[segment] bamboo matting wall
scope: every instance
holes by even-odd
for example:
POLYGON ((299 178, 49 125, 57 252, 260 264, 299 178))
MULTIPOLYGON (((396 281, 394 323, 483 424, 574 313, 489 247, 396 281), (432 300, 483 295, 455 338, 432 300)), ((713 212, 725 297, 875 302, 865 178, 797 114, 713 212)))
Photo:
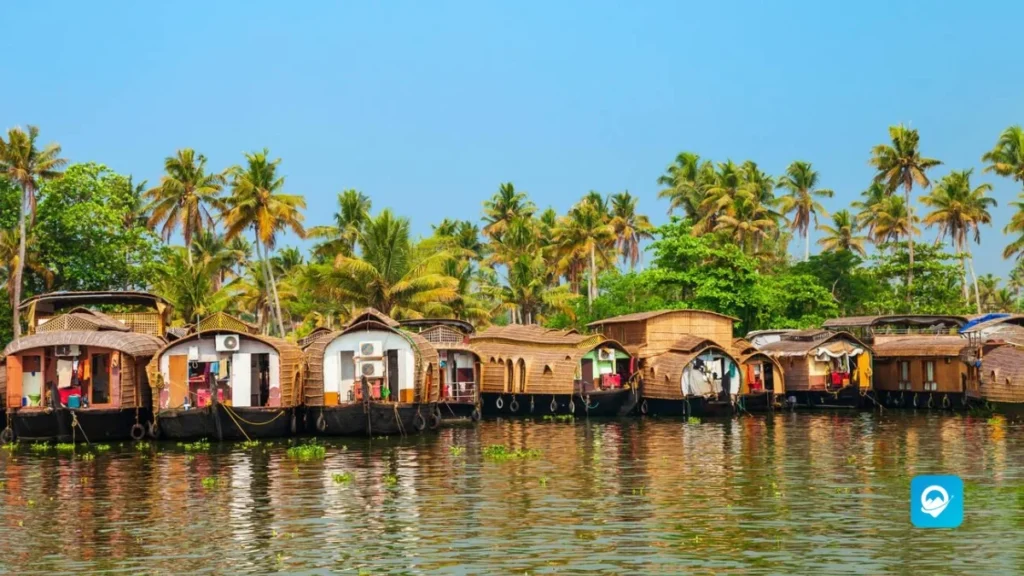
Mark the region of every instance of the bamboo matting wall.
POLYGON ((695 359, 710 352, 714 352, 725 356, 730 359, 739 367, 740 362, 726 349, 705 340, 693 339, 697 347, 687 350, 673 349, 646 359, 642 372, 643 378, 643 396, 647 398, 669 400, 681 400, 685 398, 682 392, 682 378, 685 368, 695 359))
POLYGON ((1024 350, 1011 345, 1004 345, 989 351, 983 358, 980 373, 980 394, 982 398, 990 402, 1011 403, 1024 403, 1024 350))
POLYGON ((811 365, 815 360, 809 356, 786 356, 779 359, 785 372, 785 378, 784 382, 786 391, 809 391, 811 388, 811 365))

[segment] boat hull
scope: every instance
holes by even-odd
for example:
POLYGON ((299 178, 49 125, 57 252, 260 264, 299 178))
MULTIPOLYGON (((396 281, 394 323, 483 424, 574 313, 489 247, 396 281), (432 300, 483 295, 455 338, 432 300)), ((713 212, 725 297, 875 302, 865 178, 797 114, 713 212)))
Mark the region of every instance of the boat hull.
POLYGON ((962 393, 928 392, 894 391, 877 391, 876 393, 879 404, 886 408, 901 409, 946 410, 960 410, 967 409, 969 403, 967 397, 962 393))
POLYGON ((848 387, 835 392, 830 392, 823 390, 801 391, 787 391, 785 395, 786 399, 785 406, 796 409, 856 409, 874 407, 874 402, 866 396, 861 394, 859 388, 848 387))
POLYGON ((186 410, 168 410, 160 412, 157 419, 157 436, 162 439, 175 440, 194 440, 204 438, 215 440, 238 441, 238 440, 283 438, 291 436, 295 430, 295 409, 291 408, 229 407, 219 404, 215 406, 186 410))
POLYGON ((577 417, 614 417, 627 415, 633 411, 637 403, 637 393, 631 386, 620 389, 592 392, 585 396, 565 394, 540 394, 536 395, 524 394, 509 394, 487 393, 482 394, 483 415, 508 417, 519 416, 567 415, 571 414, 577 417))
POLYGON ((731 416, 735 414, 746 412, 763 412, 770 411, 778 407, 771 394, 761 394, 741 395, 735 403, 729 400, 699 396, 682 399, 666 399, 644 398, 640 402, 639 411, 642 415, 663 416, 731 416))
POLYGON ((461 421, 478 421, 482 414, 480 408, 476 403, 464 402, 449 402, 441 401, 437 405, 442 422, 461 421))
MULTIPOLYGON (((36 410, 27 411, 19 410, 10 415, 10 423, 15 438, 25 441, 96 442, 123 441, 131 439, 131 431, 136 422, 136 409, 104 409, 88 408, 74 411, 62 407, 50 411, 36 410)), ((149 412, 140 409, 138 422, 145 428, 151 419, 149 412)))
POLYGON ((414 404, 375 403, 364 404, 356 403, 339 406, 317 407, 307 407, 305 417, 304 431, 309 434, 323 436, 371 436, 405 434, 411 434, 438 427, 441 418, 436 415, 436 409, 433 405, 414 404))

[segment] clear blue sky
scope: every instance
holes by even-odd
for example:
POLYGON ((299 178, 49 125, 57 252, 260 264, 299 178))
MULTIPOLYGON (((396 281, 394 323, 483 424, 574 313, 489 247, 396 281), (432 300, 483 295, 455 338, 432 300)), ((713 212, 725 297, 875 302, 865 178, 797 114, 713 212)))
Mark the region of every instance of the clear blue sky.
POLYGON ((869 149, 886 139, 886 126, 905 121, 921 131, 923 153, 945 161, 936 178, 950 169, 976 167, 976 182, 992 181, 1000 206, 978 252, 978 271, 1006 275, 1002 232, 1019 186, 981 173, 980 158, 1006 126, 1024 121, 1024 79, 1016 63, 1024 5, 1018 3, 912 2, 439 2, 3 2, 0 7, 3 88, 0 92, 0 128, 37 123, 45 141, 58 140, 72 161, 94 160, 153 183, 160 178, 163 158, 182 146, 205 152, 215 169, 242 161, 242 152, 267 147, 282 160, 289 191, 306 195, 308 225, 328 222, 339 190, 357 187, 372 197, 376 209, 389 206, 412 219, 415 232, 426 234, 443 217, 479 219, 482 202, 505 180, 528 192, 538 205, 564 210, 588 190, 634 192, 656 223, 665 221, 667 204, 656 198, 656 178, 679 151, 690 150, 716 160, 751 158, 775 175, 794 159, 811 161, 838 196, 826 206, 839 209, 854 199, 870 180, 869 149))

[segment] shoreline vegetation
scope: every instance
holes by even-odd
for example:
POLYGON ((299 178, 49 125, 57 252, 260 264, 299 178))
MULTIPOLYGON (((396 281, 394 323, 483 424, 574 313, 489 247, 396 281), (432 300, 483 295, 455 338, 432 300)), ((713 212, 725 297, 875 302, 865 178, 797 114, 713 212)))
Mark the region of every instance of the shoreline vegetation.
POLYGON ((290 192, 277 159, 266 149, 245 154, 240 164, 216 171, 202 154, 186 147, 167 157, 159 183, 138 182, 97 162, 69 163, 58 144, 44 144, 37 127, 12 128, 0 136, 0 269, 7 297, 0 300, 0 342, 5 344, 24 330, 15 303, 45 291, 142 289, 155 292, 173 304, 177 325, 223 310, 259 325, 262 333, 298 339, 319 326, 339 328, 353 312, 371 306, 394 318, 458 318, 477 324, 538 323, 557 328, 581 328, 594 319, 661 308, 698 308, 739 317, 741 330, 817 327, 827 318, 865 314, 924 313, 966 314, 1020 310, 1024 288, 1024 194, 1006 207, 1015 211, 1004 232, 1015 237, 1002 254, 1017 261, 1005 282, 993 275, 975 275, 971 245, 979 243, 997 205, 983 176, 1007 178, 1024 185, 1024 129, 1014 125, 999 135, 992 149, 983 154, 984 174, 954 169, 924 155, 917 130, 898 125, 864 156, 876 173, 850 207, 829 214, 820 202, 836 194, 809 161, 793 161, 780 176, 765 174, 755 162, 713 161, 689 152, 680 153, 657 180, 672 217, 670 223, 654 228, 634 194, 588 192, 565 214, 539 207, 509 181, 484 202, 480 221, 446 219, 433 225, 430 236, 414 239, 408 218, 374 207, 371 196, 352 189, 341 192, 330 224, 307 227, 304 196, 290 192), (313 242, 307 253, 280 245, 286 231, 313 242), (936 243, 915 241, 923 228, 937 231, 936 243), (802 258, 787 254, 793 238, 802 243, 802 258), (811 254, 811 228, 821 231, 817 254, 811 254))

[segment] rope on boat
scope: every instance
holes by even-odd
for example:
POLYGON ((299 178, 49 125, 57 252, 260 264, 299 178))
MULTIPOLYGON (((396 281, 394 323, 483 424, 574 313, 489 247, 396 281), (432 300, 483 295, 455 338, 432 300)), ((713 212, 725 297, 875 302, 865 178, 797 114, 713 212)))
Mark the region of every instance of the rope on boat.
POLYGON ((944 394, 942 401, 942 407, 946 409, 950 408, 951 402, 948 395, 949 394, 944 394))
MULTIPOLYGON (((239 430, 246 439, 246 441, 251 441, 251 440, 238 420, 235 414, 229 409, 227 411, 229 416, 235 424, 239 430)), ((214 412, 214 416, 216 417, 216 412, 214 412)), ((228 408, 226 405, 223 405, 227 408, 228 408)))
POLYGON ((91 445, 91 444, 84 430, 81 426, 77 418, 77 415, 75 411, 71 411, 72 419, 72 443, 76 442, 75 441, 75 427, 77 426, 82 433, 87 445, 91 445))
MULTIPOLYGON (((252 422, 244 419, 236 414, 235 415, 240 421, 253 426, 259 426, 268 425, 285 414, 285 410, 281 410, 271 419, 261 423, 252 422)), ((220 404, 230 413, 234 413, 233 409, 226 404, 220 404)))

